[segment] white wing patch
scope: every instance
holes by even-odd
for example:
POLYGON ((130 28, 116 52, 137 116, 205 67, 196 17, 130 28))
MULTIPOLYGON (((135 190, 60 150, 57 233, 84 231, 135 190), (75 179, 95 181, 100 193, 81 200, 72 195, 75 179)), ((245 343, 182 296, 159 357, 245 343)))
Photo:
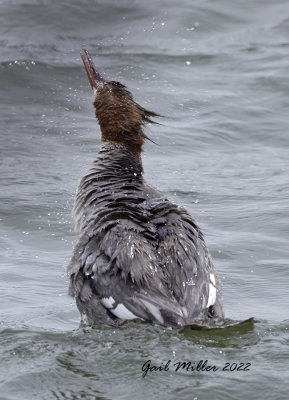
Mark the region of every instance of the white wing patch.
POLYGON ((102 302, 103 306, 110 310, 110 312, 120 319, 124 319, 124 320, 128 319, 132 319, 139 318, 136 316, 127 309, 123 304, 119 304, 114 308, 113 309, 115 301, 113 297, 111 295, 110 297, 101 299, 101 304, 102 302))
POLYGON ((118 304, 116 308, 110 310, 112 314, 113 314, 117 317, 124 320, 131 319, 139 318, 136 316, 131 312, 122 304, 118 304))
POLYGON ((101 302, 104 306, 105 307, 108 309, 110 309, 114 306, 113 305, 115 302, 112 296, 108 297, 110 298, 103 298, 102 297, 101 302))
POLYGON ((216 286, 215 278, 214 274, 211 273, 210 275, 210 279, 214 286, 216 286))
POLYGON ((210 281, 211 281, 209 285, 209 294, 208 299, 207 308, 214 305, 216 301, 216 290, 215 283, 216 285, 215 278, 214 274, 210 274, 210 281))

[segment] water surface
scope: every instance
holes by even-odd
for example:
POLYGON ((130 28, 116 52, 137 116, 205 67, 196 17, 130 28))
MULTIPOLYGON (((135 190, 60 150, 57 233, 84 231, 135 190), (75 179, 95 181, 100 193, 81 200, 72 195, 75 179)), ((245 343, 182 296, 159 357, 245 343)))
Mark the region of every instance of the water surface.
POLYGON ((287 399, 289 345, 288 246, 289 163, 288 108, 289 103, 288 50, 289 7, 286 1, 194 1, 93 1, 3 0, 0 5, 1 167, 1 225, 0 229, 1 295, 0 341, 1 345, 1 400, 52 399, 198 399, 287 399), (127 85, 141 104, 163 115, 161 125, 148 128, 147 133, 158 145, 147 142, 143 159, 146 179, 173 200, 187 207, 202 228, 223 283, 226 318, 239 321, 254 315, 257 321, 254 328, 232 331, 185 333, 132 321, 117 330, 101 327, 93 330, 80 324, 80 316, 72 300, 67 295, 68 280, 65 271, 78 235, 74 232, 71 211, 77 183, 96 157, 100 144, 99 129, 93 114, 91 92, 79 55, 83 46, 90 50, 100 71, 106 78, 118 80, 127 85), (208 360, 208 364, 218 366, 218 371, 155 371, 142 378, 142 366, 148 359, 156 367, 170 362, 208 360), (251 363, 250 371, 221 371, 226 363, 251 363))

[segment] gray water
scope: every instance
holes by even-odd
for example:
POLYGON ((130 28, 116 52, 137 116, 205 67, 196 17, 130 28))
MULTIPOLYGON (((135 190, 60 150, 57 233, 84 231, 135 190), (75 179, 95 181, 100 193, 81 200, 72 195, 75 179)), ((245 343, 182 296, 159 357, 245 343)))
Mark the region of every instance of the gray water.
POLYGON ((288 1, 277 0, 241 1, 204 0, 94 1, 2 0, 0 6, 1 168, 1 251, 0 400, 101 399, 287 399, 289 349, 289 273, 288 269, 289 139, 288 125, 289 9, 288 1), (146 143, 143 159, 146 179, 173 200, 187 207, 202 228, 223 283, 226 318, 236 321, 253 316, 257 319, 254 327, 206 332, 182 332, 132 321, 118 329, 103 327, 92 329, 80 323, 79 313, 67 293, 68 281, 65 270, 77 238, 73 228, 71 210, 78 181, 90 166, 100 147, 100 132, 92 110, 92 94, 78 53, 83 46, 90 51, 100 72, 108 79, 118 80, 127 85, 139 103, 163 115, 161 125, 148 127, 147 134, 158 144, 146 143), (197 364, 201 359, 219 367, 217 371, 175 371, 172 364, 183 360, 197 364), (155 367, 172 360, 168 371, 151 371, 143 378, 142 366, 149 359, 155 367), (251 363, 248 371, 222 371, 225 363, 251 363))

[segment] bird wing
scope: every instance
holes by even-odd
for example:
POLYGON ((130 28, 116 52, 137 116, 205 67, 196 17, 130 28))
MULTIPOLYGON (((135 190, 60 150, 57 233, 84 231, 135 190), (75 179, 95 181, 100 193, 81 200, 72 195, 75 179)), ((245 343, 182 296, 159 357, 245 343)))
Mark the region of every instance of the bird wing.
POLYGON ((210 315, 224 316, 222 304, 222 300, 221 283, 207 247, 201 230, 186 209, 173 203, 163 196, 164 195, 150 185, 145 183, 144 188, 144 192, 149 199, 148 206, 153 217, 151 221, 157 231, 158 243, 156 252, 159 258, 159 263, 162 264, 166 282, 178 304, 184 308, 184 312, 187 316, 187 321, 200 320, 208 316, 208 310, 210 315))
POLYGON ((88 308, 92 299, 96 296, 101 304, 115 317, 122 319, 140 318, 161 324, 168 322, 173 325, 178 325, 178 321, 182 316, 182 309, 173 298, 168 301, 171 297, 162 268, 159 264, 155 251, 149 238, 153 233, 153 229, 149 229, 145 226, 127 219, 118 219, 97 230, 88 227, 77 243, 68 270, 71 278, 70 293, 73 297, 79 298, 85 310, 85 302, 88 308))
POLYGON ((185 307, 188 321, 202 319, 208 315, 208 308, 212 306, 216 303, 217 293, 217 285, 216 272, 202 234, 200 229, 186 210, 171 203, 165 200, 157 205, 158 210, 155 222, 160 240, 157 251, 162 262, 164 270, 174 296, 181 306, 185 307))

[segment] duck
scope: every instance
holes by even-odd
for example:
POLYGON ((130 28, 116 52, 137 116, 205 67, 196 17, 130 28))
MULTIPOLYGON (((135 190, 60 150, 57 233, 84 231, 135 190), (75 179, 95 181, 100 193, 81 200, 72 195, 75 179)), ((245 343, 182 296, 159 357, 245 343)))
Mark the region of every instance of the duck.
POLYGON ((159 114, 144 108, 136 102, 128 89, 121 82, 105 80, 96 69, 88 50, 82 49, 81 56, 94 96, 93 104, 101 133, 101 147, 96 158, 87 174, 81 180, 76 194, 73 212, 77 229, 80 233, 67 269, 69 280, 69 295, 74 298, 80 314, 86 318, 89 324, 116 326, 130 320, 138 320, 169 327, 182 327, 194 324, 202 324, 210 318, 217 317, 224 318, 222 291, 221 282, 200 228, 187 210, 171 201, 158 190, 145 181, 143 174, 142 155, 144 142, 149 139, 144 130, 145 125, 154 123, 159 114))

